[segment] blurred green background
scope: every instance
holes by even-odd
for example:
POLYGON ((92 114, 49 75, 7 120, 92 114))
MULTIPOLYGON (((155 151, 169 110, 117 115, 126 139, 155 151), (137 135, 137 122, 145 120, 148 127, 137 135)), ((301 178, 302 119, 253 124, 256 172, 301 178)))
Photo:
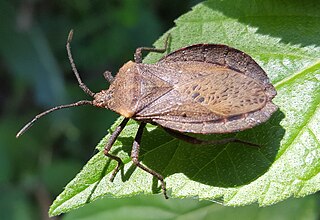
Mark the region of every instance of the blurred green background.
MULTIPOLYGON (((95 146, 107 132, 117 115, 109 111, 94 108, 90 106, 59 111, 42 118, 25 134, 19 139, 14 138, 18 130, 37 114, 54 106, 88 98, 78 86, 67 59, 65 45, 68 33, 72 27, 75 31, 72 46, 74 58, 81 76, 90 89, 95 92, 107 88, 108 84, 101 74, 107 69, 115 74, 121 65, 132 58, 136 48, 140 46, 151 46, 155 40, 174 25, 173 21, 201 0, 117 0, 99 1, 95 0, 49 1, 32 0, 16 1, 0 0, 0 112, 1 116, 0 131, 0 219, 47 219, 49 207, 55 197, 62 191, 64 186, 72 179, 95 153, 95 146)), ((217 215, 217 219, 232 219, 236 216, 242 219, 253 219, 258 216, 262 219, 272 219, 268 213, 276 213, 280 220, 283 216, 299 219, 312 219, 319 218, 319 213, 315 214, 317 200, 313 195, 303 199, 293 199, 270 208, 258 210, 256 206, 241 208, 227 208, 208 202, 198 202, 194 200, 165 200, 159 196, 147 197, 138 197, 119 200, 104 199, 65 216, 66 219, 103 219, 108 216, 112 219, 124 219, 123 216, 130 215, 132 219, 164 219, 175 219, 185 213, 190 214, 183 219, 196 219, 207 214, 217 215), (134 214, 119 211, 119 208, 132 207, 139 204, 134 214), (142 208, 149 205, 155 208, 151 210, 142 208), (100 218, 94 214, 101 213, 100 218), (102 214, 104 210, 109 213, 102 214)))
POLYGON ((88 98, 78 86, 67 59, 65 45, 68 33, 72 27, 75 31, 72 46, 75 61, 85 83, 94 91, 99 91, 109 86, 101 74, 107 69, 115 74, 121 65, 132 58, 136 48, 140 46, 150 46, 163 33, 174 25, 174 19, 186 12, 199 1, 163 0, 118 0, 98 1, 94 0, 68 1, 57 0, 53 1, 30 0, 12 1, 0 0, 0 7, 0 104, 1 108, 0 139, 0 219, 36 219, 45 218, 50 204, 95 152, 94 147, 107 132, 117 115, 109 111, 94 108, 90 106, 59 111, 41 119, 26 133, 17 140, 14 136, 22 126, 40 112, 54 106, 88 98))

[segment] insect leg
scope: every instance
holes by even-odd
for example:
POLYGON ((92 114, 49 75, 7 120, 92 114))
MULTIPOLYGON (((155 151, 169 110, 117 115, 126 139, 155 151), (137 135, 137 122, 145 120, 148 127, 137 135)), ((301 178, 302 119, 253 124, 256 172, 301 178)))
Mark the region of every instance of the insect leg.
POLYGON ((140 143, 141 141, 143 130, 146 124, 145 123, 141 123, 138 130, 132 147, 131 156, 133 162, 136 166, 149 173, 158 179, 161 183, 161 187, 163 191, 163 193, 166 199, 168 199, 168 197, 166 193, 166 184, 165 184, 163 176, 159 174, 153 170, 141 164, 139 160, 140 143))
POLYGON ((105 71, 103 74, 104 77, 110 84, 114 81, 114 77, 112 75, 110 71, 105 71))
POLYGON ((104 155, 112 159, 117 161, 118 162, 117 167, 116 167, 111 175, 110 179, 111 183, 114 179, 116 174, 119 170, 122 164, 123 164, 122 160, 118 157, 109 153, 110 150, 117 138, 121 132, 122 131, 129 120, 129 118, 125 118, 121 123, 115 130, 111 135, 104 149, 104 155))
POLYGON ((168 34, 165 40, 164 47, 165 48, 157 48, 143 47, 137 48, 135 53, 134 55, 134 59, 136 63, 142 63, 142 52, 144 51, 151 52, 164 53, 168 48, 168 44, 170 36, 170 34, 168 34))
POLYGON ((176 138, 192 144, 224 144, 232 142, 235 142, 240 143, 254 147, 259 147, 259 145, 249 142, 245 141, 235 138, 227 138, 220 140, 203 140, 193 137, 187 135, 173 130, 172 129, 164 128, 165 131, 176 138))

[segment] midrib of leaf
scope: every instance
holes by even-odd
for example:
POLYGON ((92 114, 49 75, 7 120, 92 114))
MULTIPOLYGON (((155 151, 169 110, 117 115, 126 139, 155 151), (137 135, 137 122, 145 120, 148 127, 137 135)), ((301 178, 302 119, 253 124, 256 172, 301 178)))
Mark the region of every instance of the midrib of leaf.
POLYGON ((277 90, 281 89, 282 86, 286 86, 291 82, 299 77, 303 77, 307 74, 311 72, 311 70, 316 70, 320 68, 320 60, 318 60, 312 65, 311 66, 304 69, 289 76, 274 84, 274 86, 277 90))
POLYGON ((270 59, 273 55, 274 57, 281 56, 285 56, 287 58, 293 58, 310 59, 315 59, 315 57, 308 55, 299 55, 299 54, 284 52, 286 53, 272 52, 259 52, 258 55, 267 55, 270 59))

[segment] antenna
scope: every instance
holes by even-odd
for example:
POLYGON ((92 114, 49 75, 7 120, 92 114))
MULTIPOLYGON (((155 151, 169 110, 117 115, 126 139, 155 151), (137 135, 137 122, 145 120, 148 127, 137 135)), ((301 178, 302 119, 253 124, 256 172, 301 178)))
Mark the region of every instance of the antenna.
MULTIPOLYGON (((52 112, 60 109, 73 107, 85 105, 93 105, 93 101, 86 100, 82 100, 77 102, 69 104, 57 106, 43 112, 37 115, 29 122, 18 132, 16 136, 17 138, 20 136, 30 128, 39 118, 52 112)), ((72 57, 70 46, 70 43, 72 39, 73 34, 73 30, 72 29, 69 33, 66 46, 69 60, 73 71, 76 77, 80 87, 83 91, 92 97, 96 94, 92 92, 82 81, 76 67, 72 57)))
POLYGON ((94 97, 95 93, 92 92, 82 81, 80 76, 78 72, 72 56, 70 44, 72 40, 73 34, 73 30, 71 29, 68 36, 66 47, 68 55, 68 58, 70 62, 72 69, 76 77, 79 84, 79 86, 83 91, 89 95, 89 96, 94 97))
POLYGON ((92 105, 92 101, 86 100, 80 100, 82 101, 77 101, 79 102, 69 104, 57 106, 52 108, 37 115, 29 122, 17 133, 16 138, 18 138, 20 136, 31 127, 34 123, 36 121, 43 116, 52 112, 60 109, 73 107, 77 106, 88 105, 92 105))

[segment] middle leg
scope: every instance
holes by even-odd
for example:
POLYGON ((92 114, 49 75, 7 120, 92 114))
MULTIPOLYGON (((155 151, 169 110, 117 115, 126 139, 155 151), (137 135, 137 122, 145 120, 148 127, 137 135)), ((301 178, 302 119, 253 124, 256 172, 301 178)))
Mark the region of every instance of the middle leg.
POLYGON ((136 166, 149 173, 155 177, 160 181, 162 190, 164 195, 167 200, 168 198, 168 197, 166 193, 166 184, 165 184, 163 176, 158 173, 155 171, 141 164, 141 163, 139 160, 139 156, 141 137, 142 139, 143 129, 144 129, 146 124, 142 122, 140 125, 138 130, 132 147, 131 156, 133 162, 136 166))

